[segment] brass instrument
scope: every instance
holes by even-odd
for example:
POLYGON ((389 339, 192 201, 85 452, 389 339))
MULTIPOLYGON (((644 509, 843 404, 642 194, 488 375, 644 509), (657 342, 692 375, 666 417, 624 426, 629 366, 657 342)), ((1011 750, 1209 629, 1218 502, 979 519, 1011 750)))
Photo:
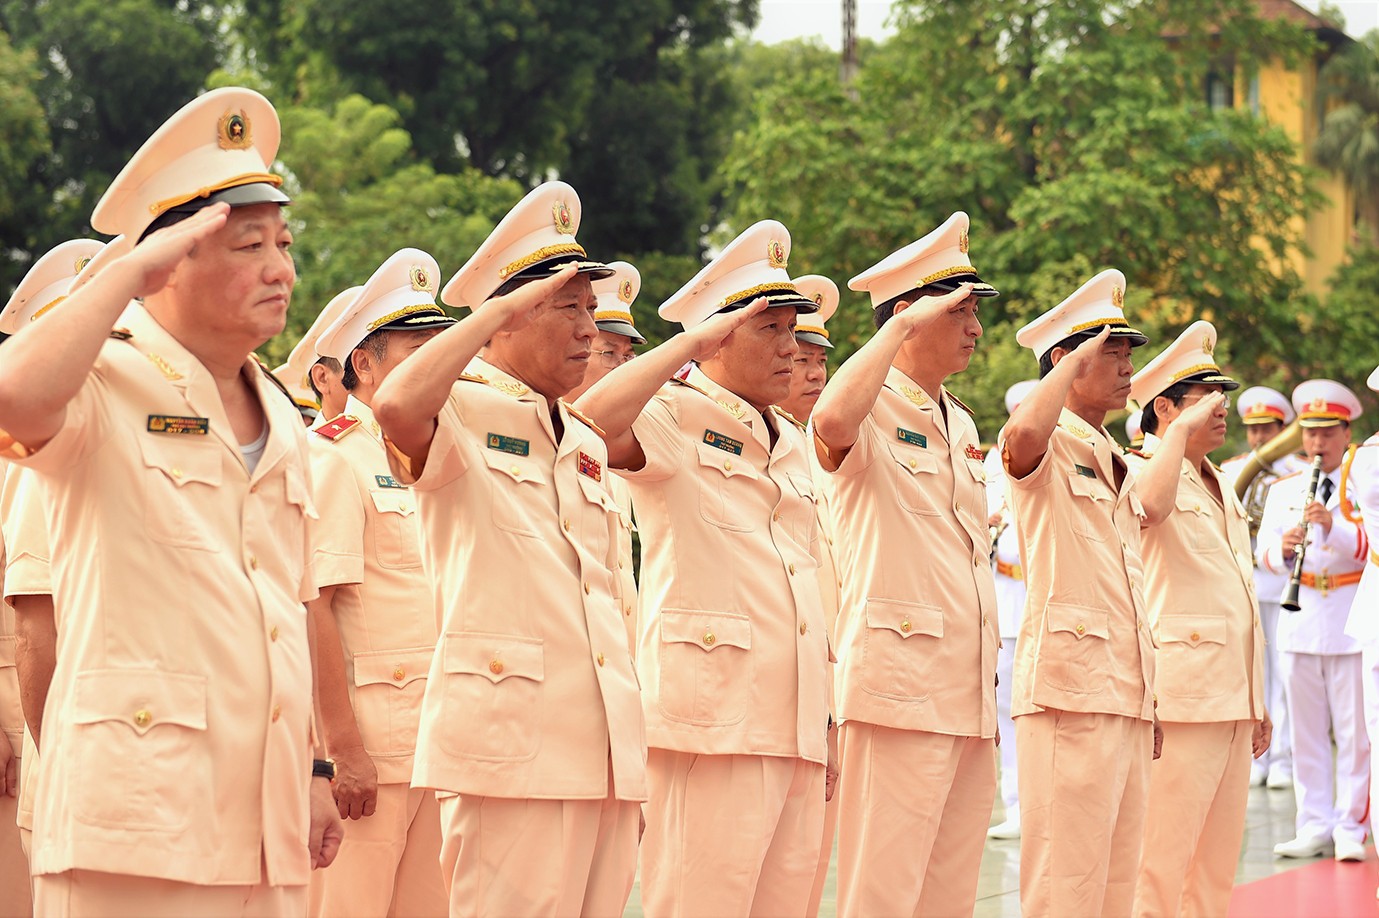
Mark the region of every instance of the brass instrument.
POLYGON ((1301 448, 1302 429, 1298 421, 1294 420, 1277 435, 1259 448, 1250 453, 1239 472, 1233 487, 1246 511, 1252 544, 1257 537, 1268 489, 1271 483, 1262 474, 1281 458, 1301 448))
POLYGON ((1306 548, 1310 540, 1310 526, 1306 518, 1307 509, 1315 501, 1322 474, 1322 457, 1319 455, 1314 458, 1311 468, 1309 485, 1303 504, 1303 515, 1299 526, 1304 529, 1304 537, 1295 550, 1293 567, 1284 597, 1281 603, 1282 608, 1292 612, 1299 611, 1301 607, 1298 600, 1306 548))

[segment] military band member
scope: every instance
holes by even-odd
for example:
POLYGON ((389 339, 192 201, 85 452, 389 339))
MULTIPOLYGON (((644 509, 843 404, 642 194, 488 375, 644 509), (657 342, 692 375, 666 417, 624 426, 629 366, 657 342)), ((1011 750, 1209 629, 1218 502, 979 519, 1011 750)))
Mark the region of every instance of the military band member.
POLYGON ((347 398, 343 413, 314 428, 309 441, 319 523, 313 527, 313 568, 321 595, 309 605, 317 637, 317 695, 326 746, 337 767, 332 789, 341 817, 353 820, 333 870, 313 876, 313 912, 325 916, 445 915, 448 900, 440 871, 440 818, 435 793, 410 786, 423 693, 438 633, 434 591, 423 568, 415 496, 391 474, 388 451, 371 407, 383 379, 434 335, 455 322, 434 301, 440 271, 432 256, 407 247, 387 259, 317 339, 316 350, 341 363, 347 398))
MULTIPOLYGON (((998 652, 996 694, 1000 765, 999 790, 1004 810, 1004 821, 988 829, 987 837, 1000 840, 1018 839, 1021 835, 1018 793, 1017 742, 1011 711, 1015 649, 1026 602, 1025 580, 1019 553, 1019 525, 1009 501, 1005 471, 998 451, 993 449, 985 456, 984 469, 987 476, 987 497, 988 521, 993 537, 994 584, 1001 646, 998 652)), ((1026 380, 1011 386, 1004 395, 1007 415, 1012 414, 1038 381, 1026 380)))
POLYGON ((1274 846, 1275 856, 1310 857, 1332 853, 1338 861, 1363 861, 1370 750, 1364 724, 1362 645, 1344 632, 1369 548, 1363 526, 1345 519, 1340 506, 1339 470, 1351 440, 1351 422, 1361 414, 1361 404, 1352 392, 1335 381, 1320 379, 1301 383, 1291 395, 1303 432, 1303 451, 1310 460, 1321 456, 1321 476, 1314 500, 1306 501, 1311 476, 1307 471, 1279 479, 1269 490, 1258 537, 1257 560, 1262 568, 1289 576, 1299 549, 1304 553, 1298 600, 1301 611, 1281 613, 1278 636, 1282 673, 1289 699, 1295 796, 1297 801, 1296 838, 1274 846))
POLYGON ((791 380, 797 312, 813 313, 817 304, 802 297, 785 272, 791 239, 784 226, 768 219, 749 228, 659 309, 662 317, 682 324, 686 331, 605 377, 578 402, 605 431, 613 466, 627 471, 643 540, 639 666, 648 731, 650 792, 641 864, 642 899, 648 916, 805 913, 819 860, 826 790, 829 649, 817 578, 817 517, 804 430, 771 406, 787 394, 791 380), (683 380, 671 377, 690 359, 697 361, 683 380))
POLYGON ((1127 914, 1131 910, 1141 847, 1150 762, 1157 754, 1153 707, 1153 649, 1145 600, 1140 528, 1164 520, 1172 506, 1187 438, 1209 420, 1223 396, 1208 396, 1187 409, 1170 430, 1141 476, 1133 477, 1104 425, 1105 415, 1126 405, 1132 372, 1131 349, 1147 339, 1126 323, 1122 310, 1126 279, 1111 269, 1094 276, 1067 299, 1020 330, 1016 339, 1039 357, 1041 380, 1009 420, 999 439, 1015 513, 1021 524, 1021 557, 1029 596, 1016 652, 1012 714, 1016 723, 1022 830, 1020 882, 1023 915, 1127 914))
POLYGON ((840 726, 840 812, 838 905, 839 915, 966 914, 974 907, 981 855, 995 790, 995 665, 999 641, 980 439, 968 411, 943 385, 948 376, 966 370, 980 336, 979 301, 997 291, 980 280, 968 256, 968 217, 959 211, 933 232, 893 253, 849 282, 849 288, 869 293, 878 332, 834 374, 813 415, 815 457, 828 475, 826 489, 837 527, 844 590, 838 625, 838 711, 840 726), (895 553, 903 545, 917 548, 899 565, 895 553))
POLYGON ((36 911, 45 914, 278 914, 305 910, 309 869, 329 863, 340 835, 325 780, 312 781, 311 671, 301 603, 314 597, 306 530, 311 504, 305 442, 298 416, 250 353, 282 328, 295 278, 277 176, 268 171, 279 137, 276 112, 257 92, 231 88, 208 92, 171 117, 116 178, 91 217, 95 229, 141 241, 42 322, 32 324, 10 342, 0 372, 0 425, 18 441, 9 457, 44 476, 51 541, 64 547, 53 559, 53 585, 65 637, 53 677, 42 742, 65 752, 41 757, 33 849, 36 911))
MULTIPOLYGON (((1277 635, 1281 610, 1279 602, 1287 582, 1286 573, 1272 571, 1255 564, 1254 579, 1266 644, 1265 669, 1265 702, 1274 725, 1273 739, 1267 752, 1252 764, 1251 784, 1265 784, 1271 789, 1293 789, 1292 754, 1287 696, 1281 675, 1277 635)), ((1289 399, 1269 387, 1256 386, 1245 389, 1237 399, 1237 410, 1245 429, 1249 451, 1223 462, 1220 468, 1233 489, 1248 459, 1282 432, 1295 416, 1289 399)), ((1257 535, 1268 490, 1278 478, 1306 469, 1308 464, 1294 452, 1269 463, 1254 477, 1242 500, 1250 519, 1252 547, 1257 547, 1257 535)))
MULTIPOLYGON (((598 331, 582 383, 564 397, 571 404, 607 373, 635 357, 634 346, 647 344, 633 322, 631 307, 640 291, 641 279, 637 268, 626 262, 610 262, 607 267, 614 272, 611 276, 595 280, 592 285, 597 304, 595 318, 598 331)), ((610 470, 606 479, 610 492, 617 504, 618 526, 617 596, 627 634, 629 648, 635 655, 638 617, 638 600, 633 557, 633 517, 630 492, 623 478, 610 470)))
POLYGON ((338 359, 319 355, 315 345, 322 333, 338 319, 342 309, 356 299, 363 287, 354 285, 333 297, 321 311, 307 331, 292 349, 286 363, 273 371, 302 411, 308 427, 313 427, 336 418, 343 412, 348 393, 343 384, 344 368, 338 359))
MULTIPOLYGON (((1155 684, 1157 712, 1164 734, 1163 754, 1151 769, 1145 836, 1134 909, 1136 915, 1220 916, 1227 913, 1244 833, 1251 759, 1266 750, 1271 729, 1263 698, 1264 640, 1255 599, 1248 520, 1228 481, 1206 457, 1225 442, 1228 405, 1221 402, 1209 421, 1188 437, 1175 501, 1167 519, 1143 532, 1144 590, 1157 646, 1155 684)), ((1216 330, 1209 322, 1196 321, 1133 378, 1131 397, 1143 406, 1144 448, 1126 455, 1132 473, 1140 474, 1163 439, 1193 403, 1240 387, 1215 364, 1216 330)))
POLYGON ((560 399, 583 380, 597 330, 591 279, 609 275, 608 266, 588 258, 574 236, 580 221, 580 199, 567 183, 549 182, 533 190, 515 206, 441 292, 444 303, 471 308, 472 315, 433 338, 385 379, 373 407, 384 432, 407 461, 394 461, 396 474, 412 481, 423 532, 424 565, 433 575, 441 632, 424 697, 412 784, 441 791, 442 863, 452 915, 621 915, 635 877, 639 809, 646 792, 641 704, 613 576, 617 558, 617 510, 606 484, 607 455, 598 431, 560 399))

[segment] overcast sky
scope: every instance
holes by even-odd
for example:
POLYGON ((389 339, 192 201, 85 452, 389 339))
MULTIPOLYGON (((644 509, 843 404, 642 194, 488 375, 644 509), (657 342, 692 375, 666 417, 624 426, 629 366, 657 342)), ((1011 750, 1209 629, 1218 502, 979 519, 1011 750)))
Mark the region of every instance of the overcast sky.
MULTIPOLYGON (((821 37, 828 46, 836 48, 841 45, 842 21, 842 0, 760 0, 760 23, 753 36, 766 44, 797 37, 821 37)), ((1379 0, 1331 0, 1345 15, 1347 33, 1357 37, 1379 26, 1379 0)), ((891 4, 888 0, 858 0, 858 32, 862 37, 883 37, 888 30, 886 25, 891 4)), ((1299 0, 1300 5, 1315 11, 1318 0, 1299 0)))

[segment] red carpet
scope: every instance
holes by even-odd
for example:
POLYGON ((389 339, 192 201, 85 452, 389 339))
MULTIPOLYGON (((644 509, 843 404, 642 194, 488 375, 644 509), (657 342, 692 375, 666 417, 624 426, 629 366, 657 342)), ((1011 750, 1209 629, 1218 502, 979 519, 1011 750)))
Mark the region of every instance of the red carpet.
POLYGON ((1379 915, 1379 903, 1375 894, 1379 881, 1379 864, 1370 848, 1369 859, 1360 863, 1339 863, 1327 858, 1256 881, 1235 886, 1228 913, 1232 918, 1372 918, 1379 915))

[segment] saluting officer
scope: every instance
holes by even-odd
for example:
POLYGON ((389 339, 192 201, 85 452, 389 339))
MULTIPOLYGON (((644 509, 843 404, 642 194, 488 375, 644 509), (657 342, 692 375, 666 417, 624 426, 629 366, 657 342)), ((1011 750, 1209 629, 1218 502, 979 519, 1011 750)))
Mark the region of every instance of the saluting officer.
POLYGON ((599 432, 560 399, 583 380, 597 328, 590 279, 609 275, 608 266, 588 258, 575 236, 580 221, 580 198, 566 183, 550 182, 536 188, 515 206, 441 292, 444 303, 471 308, 472 315, 433 338, 390 374, 376 396, 374 413, 402 457, 393 466, 416 493, 425 563, 434 579, 441 634, 426 685, 412 784, 441 791, 442 863, 452 915, 621 915, 635 877, 640 802, 646 797, 644 732, 639 693, 614 582, 618 548, 616 506, 606 484, 607 454, 599 432))
POLYGON ((980 279, 968 256, 969 217, 959 211, 934 230, 851 279, 849 288, 869 293, 878 332, 834 374, 813 415, 814 454, 826 477, 826 491, 837 528, 843 588, 838 627, 837 671, 840 765, 838 911, 843 916, 970 913, 974 907, 979 866, 995 790, 995 667, 999 642, 982 453, 970 411, 943 385, 948 377, 967 368, 982 332, 978 304, 998 292, 980 279), (917 548, 896 564, 900 546, 917 548))

